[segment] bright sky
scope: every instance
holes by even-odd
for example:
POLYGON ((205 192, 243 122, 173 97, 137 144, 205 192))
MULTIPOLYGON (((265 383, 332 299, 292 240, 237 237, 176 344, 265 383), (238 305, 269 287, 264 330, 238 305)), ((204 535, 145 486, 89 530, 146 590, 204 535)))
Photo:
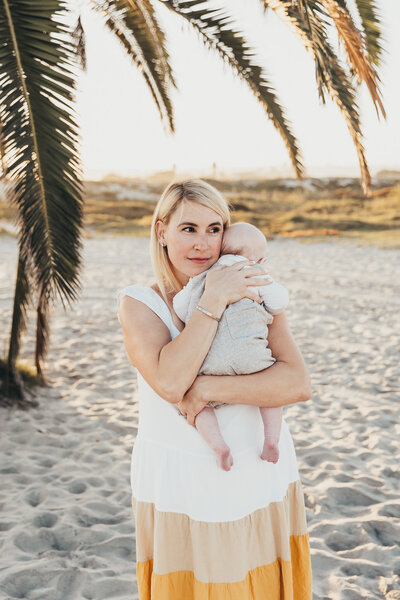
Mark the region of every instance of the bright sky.
MULTIPOLYGON (((171 94, 175 111, 176 133, 172 136, 165 133, 155 104, 141 74, 128 57, 116 37, 107 30, 101 16, 88 8, 87 0, 81 0, 83 25, 86 31, 88 70, 79 81, 78 104, 82 135, 82 151, 86 178, 97 178, 109 173, 127 175, 171 169, 175 162, 178 172, 211 168, 214 161, 220 169, 252 169, 290 166, 289 159, 282 139, 245 83, 241 82, 214 52, 207 50, 189 24, 157 1, 159 19, 167 36, 171 63, 179 89, 171 94)), ((299 41, 271 11, 263 15, 260 0, 220 0, 219 6, 229 6, 230 14, 239 16, 238 28, 248 33, 244 36, 253 48, 257 49, 260 64, 264 67, 298 139, 310 174, 314 167, 337 167, 345 174, 359 175, 356 152, 344 121, 335 105, 329 99, 325 106, 320 106, 314 76, 314 63, 299 41)), ((378 120, 374 107, 366 90, 362 87, 359 97, 367 157, 372 173, 381 168, 400 168, 400 87, 398 74, 400 70, 400 39, 397 32, 400 19, 400 3, 393 0, 380 0, 387 54, 380 70, 387 120, 378 120)))

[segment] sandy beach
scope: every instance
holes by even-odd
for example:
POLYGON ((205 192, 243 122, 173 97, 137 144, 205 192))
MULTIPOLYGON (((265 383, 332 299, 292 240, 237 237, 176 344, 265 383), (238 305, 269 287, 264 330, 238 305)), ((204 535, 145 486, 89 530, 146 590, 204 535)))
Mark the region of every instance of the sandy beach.
MULTIPOLYGON (((152 280, 147 238, 121 237, 95 237, 85 240, 81 300, 65 313, 59 303, 54 309, 47 371, 50 387, 38 390, 39 408, 26 412, 1 408, 0 435, 0 598, 38 600, 133 600, 138 598, 135 580, 134 526, 129 479, 130 456, 137 429, 136 376, 126 357, 116 311, 116 290, 132 283, 148 285, 152 280)), ((400 251, 328 241, 314 244, 279 239, 269 243, 271 275, 289 289, 291 301, 287 312, 294 335, 303 352, 313 378, 312 400, 284 408, 284 415, 294 441, 306 502, 312 557, 314 600, 400 599, 400 542, 399 399, 400 291, 398 283, 400 251)), ((0 340, 3 353, 7 348, 17 253, 15 237, 1 236, 0 241, 0 340)), ((25 334, 21 358, 33 358, 33 328, 25 334)))

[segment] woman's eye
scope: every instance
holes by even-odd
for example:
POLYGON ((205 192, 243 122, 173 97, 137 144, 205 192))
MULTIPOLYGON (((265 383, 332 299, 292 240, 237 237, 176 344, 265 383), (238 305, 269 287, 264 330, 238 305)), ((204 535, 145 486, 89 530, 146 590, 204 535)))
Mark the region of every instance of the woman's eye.
MULTIPOLYGON (((216 228, 211 228, 211 230, 209 230, 213 233, 217 233, 220 232, 220 228, 218 227, 214 227, 216 228)), ((193 227, 189 226, 186 227, 182 229, 182 231, 186 231, 188 230, 193 231, 194 229, 193 227)))

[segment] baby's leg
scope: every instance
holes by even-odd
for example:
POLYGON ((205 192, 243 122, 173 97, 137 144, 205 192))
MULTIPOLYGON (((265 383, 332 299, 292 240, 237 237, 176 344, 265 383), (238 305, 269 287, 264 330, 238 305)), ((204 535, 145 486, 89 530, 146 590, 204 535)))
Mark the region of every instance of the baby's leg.
POLYGON ((282 407, 266 408, 268 407, 260 407, 260 411, 264 426, 264 444, 261 458, 270 462, 276 463, 279 458, 279 448, 278 446, 279 442, 282 418, 282 407))
POLYGON ((215 409, 211 406, 205 406, 197 415, 195 419, 195 425, 200 434, 217 455, 220 466, 225 470, 229 471, 233 463, 233 459, 231 455, 230 449, 225 442, 221 434, 217 418, 215 413, 215 409))

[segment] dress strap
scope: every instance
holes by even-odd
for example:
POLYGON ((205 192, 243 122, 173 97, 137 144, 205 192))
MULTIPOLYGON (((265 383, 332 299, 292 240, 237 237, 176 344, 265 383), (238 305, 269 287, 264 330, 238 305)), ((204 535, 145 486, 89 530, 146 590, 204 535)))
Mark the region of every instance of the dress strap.
POLYGON ((122 289, 117 292, 117 306, 118 304, 117 315, 118 319, 120 322, 119 311, 119 306, 121 298, 126 295, 138 300, 147 305, 165 324, 170 329, 171 317, 170 312, 167 306, 160 296, 151 287, 136 285, 131 285, 122 289))

